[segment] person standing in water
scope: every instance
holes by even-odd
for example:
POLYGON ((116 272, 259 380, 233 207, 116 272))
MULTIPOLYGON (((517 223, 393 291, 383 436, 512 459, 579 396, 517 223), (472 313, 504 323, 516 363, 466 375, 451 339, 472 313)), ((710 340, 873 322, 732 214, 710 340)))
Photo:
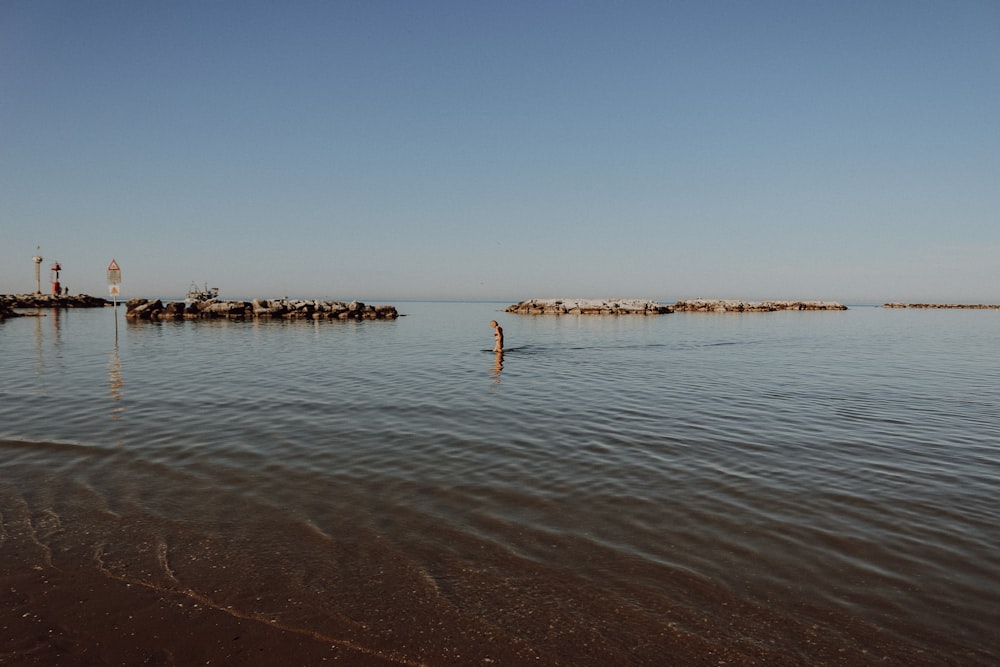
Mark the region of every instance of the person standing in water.
POLYGON ((503 352, 504 338, 502 329, 499 325, 496 320, 491 320, 490 325, 494 330, 494 334, 493 334, 495 343, 493 349, 494 352, 503 352))

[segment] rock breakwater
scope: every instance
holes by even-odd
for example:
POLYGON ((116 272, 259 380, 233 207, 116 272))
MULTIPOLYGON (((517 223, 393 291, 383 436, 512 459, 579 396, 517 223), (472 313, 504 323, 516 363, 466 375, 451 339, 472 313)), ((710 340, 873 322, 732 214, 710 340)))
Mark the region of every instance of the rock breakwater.
POLYGON ((48 308, 88 308, 109 306, 113 304, 106 299, 83 294, 73 295, 27 294, 15 294, 11 295, 0 295, 0 318, 22 315, 15 309, 48 308))
POLYGON ((882 306, 884 308, 909 308, 932 309, 1000 309, 1000 305, 978 304, 931 304, 921 303, 907 304, 906 303, 887 303, 882 306))
POLYGON ((638 299, 599 300, 587 299, 564 299, 535 299, 523 301, 506 308, 504 312, 533 315, 543 314, 562 315, 585 314, 614 315, 639 314, 644 315, 663 314, 677 312, 760 312, 816 310, 847 310, 846 306, 836 302, 822 301, 768 301, 750 302, 735 300, 721 300, 699 299, 679 301, 672 305, 665 305, 654 301, 638 299))
POLYGON ((725 300, 696 299, 685 301, 678 301, 672 308, 678 312, 764 312, 789 311, 847 310, 847 307, 837 302, 823 301, 764 301, 748 302, 736 300, 725 300))
POLYGON ((126 320, 137 320, 216 319, 220 318, 238 320, 279 318, 284 319, 319 319, 359 320, 394 319, 399 316, 395 307, 388 305, 367 305, 358 301, 344 302, 338 301, 269 299, 256 299, 249 301, 210 300, 190 302, 178 301, 165 303, 160 300, 133 299, 126 302, 126 320))
POLYGON ((534 299, 517 303, 506 308, 504 312, 532 315, 541 314, 564 315, 643 315, 662 314, 672 312, 672 308, 649 300, 635 299, 613 299, 605 300, 564 298, 566 299, 534 299))

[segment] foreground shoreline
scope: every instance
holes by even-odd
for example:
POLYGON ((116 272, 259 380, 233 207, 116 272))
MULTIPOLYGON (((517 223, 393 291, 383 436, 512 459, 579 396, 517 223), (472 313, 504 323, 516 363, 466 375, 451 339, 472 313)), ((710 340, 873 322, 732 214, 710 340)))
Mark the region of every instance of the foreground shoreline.
POLYGON ((40 566, 7 569, 7 562, 0 562, 0 582, 8 600, 0 608, 7 621, 0 626, 0 664, 18 665, 101 664, 139 665, 234 664, 262 667, 281 663, 307 665, 342 660, 354 665, 379 666, 410 664, 370 648, 315 635, 207 604, 193 591, 160 589, 137 581, 126 581, 87 567, 59 568, 40 566))
MULTIPOLYGON (((575 578, 558 576, 544 584, 553 597, 548 606, 523 601, 526 616, 521 623, 499 623, 493 614, 502 613, 506 594, 504 586, 478 599, 456 598, 444 613, 411 588, 404 570, 388 572, 399 588, 388 588, 379 580, 373 586, 388 598, 373 600, 367 587, 345 585, 312 614, 300 615, 295 608, 309 594, 280 579, 254 588, 257 598, 244 599, 233 593, 241 588, 222 567, 209 580, 195 577, 195 566, 161 544, 162 577, 142 569, 139 562, 118 565, 113 541, 87 555, 72 549, 51 549, 67 539, 25 524, 11 511, 7 549, 0 550, 0 615, 0 664, 24 667, 58 665, 218 664, 269 667, 276 664, 315 665, 336 662, 369 667, 439 665, 555 665, 656 664, 657 656, 669 655, 671 662, 699 667, 722 664, 878 664, 920 666, 954 662, 971 665, 990 664, 989 653, 956 645, 933 652, 858 619, 838 616, 822 629, 800 623, 790 614, 729 595, 712 583, 675 572, 675 599, 666 603, 656 595, 644 602, 667 606, 652 614, 638 605, 618 618, 601 615, 592 598, 594 592, 575 578), (592 632, 573 637, 580 614, 596 625, 592 632), (571 611, 564 607, 568 600, 577 601, 571 611)), ((67 522, 62 531, 103 533, 110 527, 67 522)), ((638 566, 637 576, 663 577, 660 568, 638 566)))
MULTIPOLYGON (((16 517, 10 521, 7 549, 0 550, 0 615, 0 664, 22 667, 58 665, 177 665, 216 664, 270 667, 277 664, 314 665, 340 661, 365 667, 452 665, 555 665, 656 664, 657 657, 669 656, 672 663, 697 667, 717 665, 885 664, 911 667, 944 664, 987 665, 992 657, 988 651, 955 645, 933 651, 856 618, 835 616, 822 629, 798 622, 791 613, 774 610, 727 593, 710 582, 675 572, 675 598, 667 603, 656 595, 644 602, 666 606, 651 614, 640 605, 618 618, 594 614, 593 592, 574 578, 557 577, 544 585, 554 597, 547 606, 527 603, 524 622, 504 625, 491 616, 504 607, 505 587, 472 601, 458 597, 444 614, 420 595, 406 595, 405 575, 395 590, 378 581, 374 589, 389 597, 373 600, 363 583, 333 594, 316 614, 301 616, 295 607, 307 594, 281 579, 256 587, 256 601, 233 594, 242 587, 220 568, 216 577, 199 580, 180 556, 161 547, 164 579, 136 567, 117 566, 114 541, 89 555, 49 547, 63 542, 42 528, 23 527, 16 517), (573 639, 574 625, 582 614, 596 629, 573 639), (566 610, 566 600, 576 600, 581 607, 566 610)), ((68 533, 104 532, 108 526, 69 523, 63 527, 68 533)), ((638 576, 663 577, 662 570, 639 568, 638 576)))

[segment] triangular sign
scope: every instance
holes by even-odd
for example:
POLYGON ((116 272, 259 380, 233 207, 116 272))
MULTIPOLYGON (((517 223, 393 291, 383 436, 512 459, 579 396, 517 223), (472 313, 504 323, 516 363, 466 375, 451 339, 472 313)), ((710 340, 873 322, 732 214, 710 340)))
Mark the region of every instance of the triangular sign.
POLYGON ((115 259, 113 259, 108 267, 108 271, 119 271, 120 269, 115 259))

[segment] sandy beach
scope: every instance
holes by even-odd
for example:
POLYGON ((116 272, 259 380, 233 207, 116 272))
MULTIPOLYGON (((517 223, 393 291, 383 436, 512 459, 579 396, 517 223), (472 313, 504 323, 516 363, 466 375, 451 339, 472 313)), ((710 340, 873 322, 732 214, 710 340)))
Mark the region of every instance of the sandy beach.
POLYGON ((619 617, 594 628, 567 628, 569 636, 553 642, 545 608, 527 610, 523 638, 538 637, 536 641, 487 634, 460 619, 451 627, 438 627, 439 638, 427 637, 426 619, 420 618, 418 605, 385 611, 396 618, 412 618, 412 624, 398 623, 391 628, 394 639, 383 644, 353 637, 349 624, 326 618, 307 628, 220 607, 193 591, 164 589, 113 577, 92 567, 59 568, 10 562, 8 547, 2 564, 0 616, 0 664, 16 666, 137 665, 236 665, 249 666, 343 664, 378 667, 392 665, 596 665, 617 664, 754 665, 797 665, 806 662, 829 664, 867 664, 877 656, 879 664, 931 665, 936 660, 904 645, 896 645, 880 632, 865 636, 863 627, 853 629, 851 642, 760 609, 715 596, 710 586, 700 591, 702 612, 694 612, 680 604, 668 614, 677 620, 667 625, 649 624, 640 615, 623 608, 619 617), (413 650, 399 650, 406 643, 413 650))
POLYGON ((61 570, 53 568, 32 568, 11 572, 6 563, 0 581, 4 593, 1 611, 4 619, 0 626, 0 663, 7 665, 190 665, 201 664, 244 665, 310 665, 333 661, 356 665, 399 665, 407 662, 379 656, 377 651, 359 647, 217 609, 189 594, 159 590, 113 579, 88 568, 61 570))

